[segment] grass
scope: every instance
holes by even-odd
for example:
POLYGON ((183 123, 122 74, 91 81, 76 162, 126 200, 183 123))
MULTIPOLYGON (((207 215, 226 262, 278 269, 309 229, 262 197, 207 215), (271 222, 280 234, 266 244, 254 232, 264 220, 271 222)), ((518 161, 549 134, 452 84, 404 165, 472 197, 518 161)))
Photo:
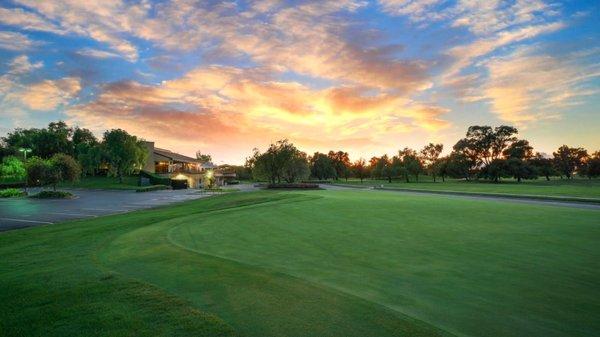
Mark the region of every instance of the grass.
POLYGON ((478 193, 487 193, 541 196, 560 197, 589 198, 600 199, 600 179, 579 179, 567 180, 553 179, 549 181, 544 180, 525 180, 520 183, 512 180, 506 180, 499 183, 494 183, 483 181, 445 180, 445 182, 437 181, 435 183, 426 177, 423 181, 418 183, 414 182, 407 183, 399 180, 393 180, 391 184, 386 180, 364 180, 362 183, 358 180, 351 180, 347 181, 341 180, 334 183, 364 186, 378 186, 382 185, 387 188, 395 188, 442 191, 452 191, 478 193))
POLYGON ((123 178, 123 182, 119 184, 119 179, 115 177, 96 176, 94 177, 85 177, 74 183, 63 183, 58 187, 65 188, 71 188, 94 189, 104 189, 127 190, 135 190, 139 188, 138 181, 139 177, 135 176, 127 176, 123 178))
POLYGON ((6 198, 21 197, 26 196, 26 193, 21 189, 13 188, 9 188, 7 189, 0 189, 0 198, 6 198))
POLYGON ((582 209, 423 195, 410 196, 371 191, 324 191, 231 193, 163 208, 2 233, 0 239, 0 331, 9 336, 192 335, 291 336, 423 336, 449 335, 468 336, 593 336, 600 328, 600 263, 598 211, 582 209))

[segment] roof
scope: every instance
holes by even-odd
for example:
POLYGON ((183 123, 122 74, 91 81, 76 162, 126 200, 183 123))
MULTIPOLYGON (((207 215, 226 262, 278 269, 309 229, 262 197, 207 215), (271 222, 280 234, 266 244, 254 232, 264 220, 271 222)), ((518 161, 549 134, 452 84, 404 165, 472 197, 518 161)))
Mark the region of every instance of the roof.
POLYGON ((158 148, 154 148, 153 150, 155 154, 157 154, 168 158, 174 161, 188 163, 200 163, 197 159, 173 152, 169 150, 158 148))

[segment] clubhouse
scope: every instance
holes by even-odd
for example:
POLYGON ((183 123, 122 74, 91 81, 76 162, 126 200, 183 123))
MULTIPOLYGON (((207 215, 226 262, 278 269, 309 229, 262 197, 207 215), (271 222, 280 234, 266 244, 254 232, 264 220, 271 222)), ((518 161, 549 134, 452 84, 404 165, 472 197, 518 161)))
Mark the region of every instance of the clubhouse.
POLYGON ((165 149, 155 147, 154 142, 146 142, 149 155, 143 170, 161 176, 170 178, 174 180, 186 180, 188 188, 201 188, 203 185, 203 180, 207 173, 212 172, 217 186, 221 186, 236 178, 236 174, 231 172, 224 172, 211 163, 202 163, 195 158, 190 157, 165 149))

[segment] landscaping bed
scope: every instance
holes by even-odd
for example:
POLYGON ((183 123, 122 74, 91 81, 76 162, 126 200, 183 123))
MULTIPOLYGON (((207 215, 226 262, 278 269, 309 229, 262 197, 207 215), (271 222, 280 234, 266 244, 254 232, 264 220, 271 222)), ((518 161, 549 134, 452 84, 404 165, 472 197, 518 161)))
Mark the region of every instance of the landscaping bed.
POLYGON ((164 190, 173 189, 169 186, 163 185, 149 185, 151 186, 146 186, 136 189, 136 192, 148 192, 153 191, 164 190))
POLYGON ((6 188, 8 189, 4 189, 0 190, 0 198, 7 198, 18 197, 22 197, 28 195, 23 190, 15 188, 6 188))
POLYGON ((64 191, 42 191, 38 193, 30 196, 29 195, 30 198, 45 199, 72 199, 75 197, 72 193, 64 191))

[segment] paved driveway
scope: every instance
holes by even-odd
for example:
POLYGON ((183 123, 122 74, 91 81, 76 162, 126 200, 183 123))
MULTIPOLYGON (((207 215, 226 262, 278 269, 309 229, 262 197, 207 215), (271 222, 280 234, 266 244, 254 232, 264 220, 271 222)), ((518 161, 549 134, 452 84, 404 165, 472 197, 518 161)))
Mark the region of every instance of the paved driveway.
POLYGON ((72 200, 42 200, 27 198, 14 198, 0 199, 0 231, 39 225, 46 225, 69 220, 94 217, 111 214, 128 212, 135 210, 154 207, 182 201, 201 198, 210 195, 201 193, 197 190, 169 190, 139 193, 133 191, 101 190, 69 190, 78 197, 72 200))

